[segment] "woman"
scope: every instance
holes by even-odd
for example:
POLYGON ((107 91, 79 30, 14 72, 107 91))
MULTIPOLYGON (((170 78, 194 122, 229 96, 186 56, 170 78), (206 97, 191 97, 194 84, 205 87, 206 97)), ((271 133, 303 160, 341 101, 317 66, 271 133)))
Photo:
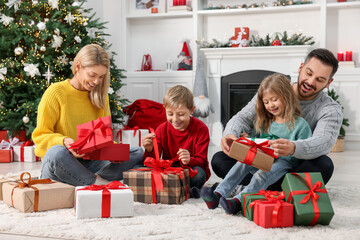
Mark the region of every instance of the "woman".
POLYGON ((38 107, 37 126, 33 133, 32 138, 36 146, 35 153, 43 159, 41 174, 41 178, 47 178, 77 186, 80 185, 105 184, 109 181, 118 180, 122 179, 122 173, 138 164, 142 163, 143 151, 140 147, 130 148, 130 158, 128 162, 118 163, 107 161, 83 160, 83 155, 79 155, 74 149, 69 149, 71 144, 77 139, 77 125, 94 120, 100 117, 110 116, 108 92, 110 80, 109 71, 110 63, 109 56, 103 48, 95 44, 90 44, 83 47, 76 56, 72 68, 73 78, 60 82, 52 84, 45 92, 38 107))

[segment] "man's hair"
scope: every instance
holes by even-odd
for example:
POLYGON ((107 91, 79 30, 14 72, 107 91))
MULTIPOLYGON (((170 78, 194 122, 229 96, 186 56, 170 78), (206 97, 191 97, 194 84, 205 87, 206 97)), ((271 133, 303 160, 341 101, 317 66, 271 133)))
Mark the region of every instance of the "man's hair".
POLYGON ((304 63, 305 64, 311 60, 311 58, 315 57, 316 58, 322 62, 324 64, 332 67, 333 69, 329 80, 333 78, 338 69, 338 61, 333 54, 333 53, 326 49, 322 48, 318 48, 313 50, 307 55, 307 56, 304 63))
POLYGON ((165 95, 164 98, 164 107, 167 108, 167 107, 174 108, 179 108, 182 106, 184 106, 190 110, 192 110, 193 106, 194 106, 193 101, 193 95, 191 91, 187 88, 183 86, 179 85, 176 85, 168 90, 165 95))

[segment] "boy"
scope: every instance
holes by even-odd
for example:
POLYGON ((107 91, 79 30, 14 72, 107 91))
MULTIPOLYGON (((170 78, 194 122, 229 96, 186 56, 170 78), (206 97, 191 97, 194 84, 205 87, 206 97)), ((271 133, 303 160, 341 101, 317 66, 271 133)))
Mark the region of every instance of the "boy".
POLYGON ((199 190, 210 177, 210 173, 207 155, 210 138, 207 126, 200 120, 191 116, 195 108, 193 101, 193 94, 189 89, 181 85, 177 85, 169 89, 166 93, 164 99, 164 105, 166 112, 167 121, 158 126, 154 134, 150 133, 143 138, 142 143, 145 150, 144 159, 147 157, 154 157, 153 140, 155 136, 159 147, 159 152, 163 159, 173 161, 172 166, 190 166, 193 170, 197 169, 198 173, 194 177, 190 179, 190 185, 192 196, 196 198, 200 198, 199 190))

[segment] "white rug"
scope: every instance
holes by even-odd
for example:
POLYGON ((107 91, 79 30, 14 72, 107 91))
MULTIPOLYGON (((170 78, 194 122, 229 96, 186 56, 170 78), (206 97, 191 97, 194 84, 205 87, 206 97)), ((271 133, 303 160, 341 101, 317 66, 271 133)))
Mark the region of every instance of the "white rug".
MULTIPOLYGON (((359 201, 360 195, 359 188, 351 188, 343 186, 335 186, 331 185, 327 187, 336 214, 329 226, 317 225, 313 227, 299 227, 267 229, 258 226, 241 215, 234 216, 225 214, 220 207, 214 210, 209 210, 201 199, 190 199, 180 205, 171 205, 134 203, 135 216, 131 218, 121 218, 103 219, 99 218, 79 220, 75 218, 74 209, 65 209, 34 213, 22 213, 15 209, 6 205, 0 201, 0 233, 19 234, 30 236, 47 237, 62 239, 200 239, 257 239, 261 240, 268 239, 274 240, 283 239, 325 239, 330 240, 347 239, 360 239, 360 214, 359 201)), ((207 185, 211 185, 216 179, 212 177, 207 185)))

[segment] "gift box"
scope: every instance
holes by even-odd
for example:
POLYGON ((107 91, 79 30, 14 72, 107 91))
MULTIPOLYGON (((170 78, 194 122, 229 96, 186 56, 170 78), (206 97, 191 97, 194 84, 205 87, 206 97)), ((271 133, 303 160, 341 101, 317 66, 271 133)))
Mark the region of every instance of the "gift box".
MULTIPOLYGON (((0 201, 3 200, 2 193, 2 189, 3 183, 18 181, 20 180, 20 176, 8 176, 0 178, 0 201)), ((24 176, 24 179, 28 179, 28 176, 24 176)), ((32 177, 32 179, 38 179, 38 177, 32 177)))
POLYGON ((287 227, 293 227, 293 205, 282 200, 285 198, 285 194, 282 192, 278 197, 274 197, 269 199, 259 200, 254 204, 254 223, 264 228, 287 227))
POLYGON ((249 39, 249 28, 247 27, 236 27, 235 30, 235 37, 234 35, 231 39, 232 47, 248 47, 249 39))
POLYGON ((97 149, 100 149, 109 145, 113 144, 113 138, 111 117, 107 116, 106 117, 100 118, 77 126, 77 137, 78 137, 77 141, 71 144, 71 149, 77 149, 78 153, 81 154, 91 152, 97 149))
POLYGON ((130 144, 130 147, 138 146, 141 147, 142 145, 142 138, 149 133, 149 130, 147 129, 140 129, 137 127, 132 128, 126 127, 124 128, 119 130, 116 136, 116 141, 126 144, 130 144))
POLYGON ((14 158, 14 156, 13 147, 17 145, 19 141, 19 139, 15 137, 15 138, 12 139, 8 141, 4 140, 1 140, 0 147, 0 164, 1 162, 5 163, 12 162, 14 158))
POLYGON ((84 186, 76 187, 75 192, 76 195, 75 200, 75 210, 77 218, 91 218, 124 217, 130 217, 134 215, 133 205, 134 203, 134 195, 130 188, 118 181, 114 181, 106 185, 96 185, 84 186))
POLYGON ((263 139, 255 139, 256 141, 253 141, 247 138, 241 137, 233 142, 229 152, 229 156, 241 162, 255 167, 264 171, 269 172, 274 161, 274 158, 278 158, 274 155, 274 151, 270 148, 269 149, 268 140, 264 141, 263 139), (260 143, 255 142, 257 141, 260 143))
POLYGON ((294 204, 294 225, 312 225, 319 224, 328 225, 334 215, 334 211, 333 209, 323 181, 321 173, 317 172, 310 173, 288 173, 286 174, 281 186, 286 195, 287 202, 294 204))
POLYGON ((34 150, 35 150, 35 146, 33 142, 31 140, 27 140, 29 141, 19 143, 19 144, 13 147, 14 153, 14 161, 19 162, 35 162, 40 161, 40 158, 36 156, 34 150))
MULTIPOLYGON (((20 140, 18 141, 26 141, 26 130, 22 130, 20 131, 19 131, 17 135, 13 138, 16 138, 20 140)), ((8 135, 8 131, 6 130, 0 130, 0 143, 3 139, 4 140, 9 142, 8 135)))
POLYGON ((88 160, 98 160, 119 161, 129 161, 130 144, 113 144, 103 148, 95 150, 95 151, 88 153, 87 152, 83 158, 83 159, 88 160))
POLYGON ((248 220, 253 221, 254 213, 254 206, 253 206, 255 202, 261 200, 265 200, 268 198, 273 198, 279 195, 279 192, 277 191, 273 191, 267 190, 269 191, 261 190, 259 192, 247 193, 241 193, 242 205, 242 210, 243 214, 248 220))
POLYGON ((28 172, 26 172, 21 174, 20 181, 16 182, 7 182, 2 184, 3 202, 25 213, 42 211, 56 209, 66 208, 70 208, 74 207, 74 191, 75 187, 67 184, 53 181, 49 179, 43 179, 33 180, 28 172), (28 180, 24 180, 24 174, 28 174, 29 178, 28 180))

